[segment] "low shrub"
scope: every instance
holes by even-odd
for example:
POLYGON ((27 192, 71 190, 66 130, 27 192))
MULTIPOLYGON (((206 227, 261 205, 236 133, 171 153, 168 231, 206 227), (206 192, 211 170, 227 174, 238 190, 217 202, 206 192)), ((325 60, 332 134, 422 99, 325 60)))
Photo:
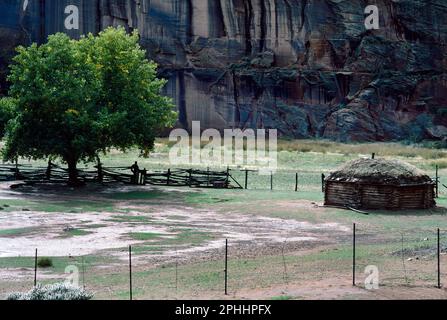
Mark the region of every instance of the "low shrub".
POLYGON ((43 258, 39 258, 37 263, 38 267, 43 268, 48 268, 53 266, 53 263, 51 259, 46 257, 41 257, 43 258))
POLYGON ((43 286, 39 284, 28 292, 22 293, 18 292, 10 294, 7 298, 7 300, 89 300, 93 298, 93 294, 79 288, 66 283, 57 283, 43 286))

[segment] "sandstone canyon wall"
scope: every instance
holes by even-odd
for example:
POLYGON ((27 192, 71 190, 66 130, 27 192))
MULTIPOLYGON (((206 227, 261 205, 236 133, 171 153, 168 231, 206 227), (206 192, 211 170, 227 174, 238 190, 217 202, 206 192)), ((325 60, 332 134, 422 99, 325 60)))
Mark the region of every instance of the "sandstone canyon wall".
POLYGON ((165 92, 174 98, 179 112, 179 125, 189 128, 192 120, 200 120, 203 128, 275 128, 282 135, 298 138, 322 137, 343 141, 376 141, 410 139, 442 139, 447 137, 447 0, 191 0, 0 0, 0 46, 1 84, 4 92, 6 67, 16 45, 42 41, 50 34, 63 31, 74 37, 90 32, 96 32, 110 25, 140 30, 142 44, 148 51, 149 57, 160 64, 160 76, 170 79, 165 92), (64 30, 64 7, 70 4, 78 5, 81 11, 80 30, 64 30), (380 30, 366 30, 364 8, 370 4, 376 4, 380 10, 380 30))

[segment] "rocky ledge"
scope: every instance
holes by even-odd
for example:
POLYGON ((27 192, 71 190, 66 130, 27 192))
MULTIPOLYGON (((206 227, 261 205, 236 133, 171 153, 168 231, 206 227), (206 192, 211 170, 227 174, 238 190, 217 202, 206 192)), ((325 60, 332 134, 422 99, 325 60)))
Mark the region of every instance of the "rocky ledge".
POLYGON ((149 56, 160 64, 160 74, 170 80, 165 93, 173 97, 179 110, 179 125, 188 128, 193 120, 200 120, 203 128, 277 128, 281 135, 299 138, 321 137, 343 141, 368 141, 442 139, 447 138, 447 50, 447 4, 445 0, 378 0, 373 3, 379 7, 380 21, 379 30, 366 30, 364 10, 370 1, 332 0, 31 0, 3 0, 0 5, 0 46, 1 84, 4 92, 6 67, 16 45, 43 41, 47 35, 59 31, 64 31, 75 37, 88 32, 96 32, 109 25, 120 25, 140 31, 142 44, 148 51, 149 56), (69 3, 80 7, 81 17, 79 30, 64 30, 64 9, 69 3))

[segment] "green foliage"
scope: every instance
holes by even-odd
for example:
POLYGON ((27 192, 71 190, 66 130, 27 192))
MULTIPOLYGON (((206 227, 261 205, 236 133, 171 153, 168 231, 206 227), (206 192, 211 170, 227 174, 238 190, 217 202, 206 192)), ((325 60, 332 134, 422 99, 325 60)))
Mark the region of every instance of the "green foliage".
POLYGON ((78 42, 69 39, 65 34, 57 34, 49 37, 48 43, 41 46, 34 44, 28 48, 20 47, 11 67, 11 73, 8 79, 11 83, 10 96, 17 98, 17 116, 9 125, 7 131, 7 142, 4 153, 6 159, 11 160, 18 156, 23 156, 33 158, 42 158, 52 156, 60 156, 67 162, 94 156, 98 148, 99 144, 97 137, 99 133, 99 126, 95 118, 95 102, 100 86, 94 68, 91 64, 85 63, 87 56, 78 50, 78 42))
POLYGON ((93 298, 93 294, 85 291, 79 288, 69 285, 65 283, 59 283, 55 284, 43 286, 39 284, 31 290, 25 293, 13 293, 8 296, 7 300, 37 300, 41 301, 48 300, 56 301, 67 300, 74 300, 78 301, 83 300, 89 300, 93 298))
POLYGON ((41 257, 43 258, 39 258, 37 263, 38 267, 43 268, 48 268, 53 266, 53 261, 49 258, 45 257, 41 257))
POLYGON ((129 235, 132 239, 142 241, 158 239, 160 238, 161 234, 156 233, 142 232, 137 232, 133 233, 130 233, 129 235))
POLYGON ((145 51, 138 45, 138 34, 127 35, 123 28, 109 28, 96 36, 90 35, 79 40, 72 40, 63 33, 50 36, 47 43, 40 46, 34 44, 27 48, 18 47, 18 54, 14 59, 8 79, 11 83, 9 95, 16 100, 17 116, 9 122, 7 130, 7 141, 4 151, 4 160, 13 160, 19 156, 37 159, 52 157, 59 157, 68 164, 70 172, 70 180, 76 180, 76 164, 80 161, 92 161, 102 152, 106 152, 114 147, 124 151, 131 147, 138 147, 145 157, 153 147, 155 137, 160 130, 173 124, 176 117, 171 100, 159 94, 166 81, 157 78, 157 65, 147 60, 145 51))
POLYGON ((139 36, 136 31, 131 35, 126 35, 125 30, 121 28, 117 29, 109 28, 97 37, 90 35, 81 41, 82 50, 89 52, 89 57, 99 73, 102 84, 99 99, 100 110, 102 123, 104 144, 108 147, 117 147, 123 151, 132 146, 137 145, 145 156, 151 150, 154 144, 156 134, 162 129, 173 124, 176 118, 171 99, 159 94, 167 81, 157 78, 157 65, 147 60, 145 51, 138 46, 139 36))
POLYGON ((9 121, 15 117, 16 113, 16 100, 8 97, 3 97, 5 98, 0 98, 0 137, 3 137, 5 134, 6 128, 9 121))

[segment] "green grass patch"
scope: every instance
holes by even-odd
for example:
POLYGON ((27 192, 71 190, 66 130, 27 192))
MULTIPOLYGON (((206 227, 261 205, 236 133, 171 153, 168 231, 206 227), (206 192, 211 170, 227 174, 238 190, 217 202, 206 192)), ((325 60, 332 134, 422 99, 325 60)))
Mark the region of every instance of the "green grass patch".
POLYGON ((123 215, 115 215, 106 221, 125 223, 149 223, 154 220, 153 219, 149 217, 145 216, 141 216, 123 215))
POLYGON ((143 241, 152 241, 139 245, 132 246, 132 251, 136 254, 158 254, 168 250, 173 250, 177 247, 181 247, 198 246, 214 239, 216 237, 212 234, 192 229, 172 229, 173 234, 168 237, 163 237, 163 235, 154 233, 131 233, 130 235, 133 239, 143 241))
POLYGON ((105 224, 92 224, 90 225, 86 225, 82 227, 85 229, 97 229, 107 227, 109 226, 105 224))
POLYGON ((284 301, 293 300, 294 298, 294 297, 286 295, 283 295, 279 296, 275 296, 270 298, 270 300, 277 301, 284 301))
POLYGON ((0 237, 6 238, 7 237, 19 237, 31 234, 35 232, 36 232, 37 228, 33 227, 25 227, 27 228, 22 228, 10 229, 0 230, 0 237))
POLYGON ((141 241, 156 240, 161 238, 162 236, 163 235, 156 233, 140 232, 136 232, 134 233, 128 233, 129 237, 135 240, 141 241))
MULTIPOLYGON (((83 261, 85 269, 89 269, 98 266, 109 265, 120 260, 111 256, 95 255, 88 255, 90 256, 64 257, 46 257, 52 260, 52 266, 47 270, 56 273, 64 273, 67 266, 71 265, 75 265, 80 268, 83 261)), ((34 269, 34 252, 30 252, 30 257, 8 257, 0 258, 0 269, 11 268, 21 268, 34 269)))
POLYGON ((164 239, 163 244, 168 245, 198 245, 204 243, 213 239, 214 238, 212 234, 193 229, 175 229, 171 231, 176 233, 173 238, 164 239))
POLYGON ((137 245, 133 245, 132 248, 132 254, 159 254, 163 253, 164 249, 166 249, 165 247, 156 245, 152 245, 149 243, 150 244, 137 245))
POLYGON ((113 211, 114 206, 108 201, 75 200, 59 201, 52 199, 51 201, 41 200, 31 202, 26 207, 32 211, 36 211, 54 213, 62 212, 63 213, 72 213, 95 212, 108 212, 113 211))
POLYGON ((91 231, 80 229, 74 228, 76 229, 71 229, 67 231, 63 231, 65 232, 60 236, 63 238, 75 237, 88 235, 94 233, 91 231))
POLYGON ((153 190, 149 191, 140 191, 120 192, 116 192, 109 194, 107 194, 107 197, 112 199, 119 200, 148 200, 157 199, 166 196, 166 193, 159 190, 153 190))

